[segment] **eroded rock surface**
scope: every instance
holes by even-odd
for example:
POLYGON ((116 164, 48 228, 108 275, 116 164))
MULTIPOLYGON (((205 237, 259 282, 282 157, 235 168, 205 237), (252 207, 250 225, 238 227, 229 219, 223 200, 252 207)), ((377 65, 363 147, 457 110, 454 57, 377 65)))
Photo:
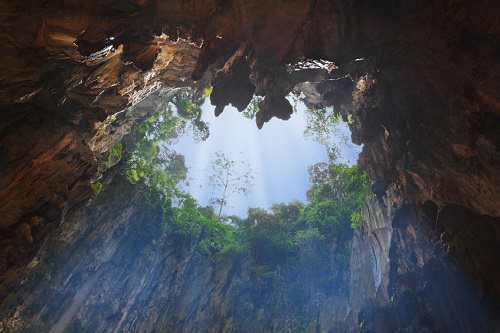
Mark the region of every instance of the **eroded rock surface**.
MULTIPOLYGON (((495 260, 500 254, 498 246, 500 206, 500 107, 498 50, 500 45, 499 4, 493 1, 388 2, 384 1, 181 1, 32 1, 1 3, 0 8, 0 227, 1 233, 0 292, 4 329, 105 329, 111 327, 154 330, 157 322, 197 331, 192 316, 217 318, 222 298, 215 298, 206 312, 194 305, 200 312, 175 314, 157 294, 150 312, 144 312, 147 286, 162 278, 182 279, 171 270, 195 270, 200 287, 185 294, 170 291, 188 282, 160 285, 169 297, 175 294, 178 309, 190 309, 192 300, 214 294, 197 292, 228 278, 207 263, 199 264, 187 248, 172 257, 166 241, 145 234, 146 243, 154 240, 165 245, 166 257, 126 232, 113 241, 114 229, 140 219, 133 203, 120 214, 105 220, 91 220, 92 210, 117 204, 112 200, 80 208, 90 198, 90 181, 106 170, 107 152, 150 111, 131 108, 161 86, 178 87, 199 84, 214 85, 212 100, 220 113, 229 103, 243 110, 254 93, 264 97, 257 119, 259 127, 274 116, 287 120, 292 110, 285 96, 293 90, 306 94, 308 106, 334 106, 341 115, 352 117, 353 142, 365 145, 358 163, 375 182, 373 189, 380 202, 368 204, 362 229, 354 234, 348 307, 339 298, 319 314, 320 327, 331 330, 465 332, 494 331, 498 316, 500 278, 495 260), (139 267, 121 287, 138 291, 127 299, 109 287, 110 275, 126 274, 112 263, 130 260, 139 267), (293 71, 297 61, 326 59, 330 65, 293 71), (102 253, 81 261, 75 253, 88 251, 95 243, 102 253), (104 304, 112 304, 107 317, 92 321, 104 304), (125 256, 128 248, 140 248, 144 256, 125 256), (158 266, 162 258, 169 262, 168 271, 158 266), (38 286, 29 273, 40 274, 38 286), (33 327, 18 320, 30 317, 33 327), (362 285, 366 292, 355 291, 354 284, 362 285), (30 287, 39 288, 30 298, 30 287), (77 279, 70 273, 80 270, 77 279), (46 296, 42 286, 50 286, 46 296), (119 304, 108 303, 117 297, 119 304)), ((228 331, 248 328, 228 306, 218 329, 228 331)), ((265 313, 254 313, 255 327, 272 331, 274 326, 265 313)))
POLYGON ((106 188, 100 196, 74 213, 68 214, 63 223, 48 239, 37 255, 26 269, 24 282, 3 301, 0 331, 13 332, 79 332, 83 331, 116 332, 126 331, 219 332, 284 332, 301 329, 331 331, 348 331, 351 324, 344 321, 348 312, 347 273, 347 260, 340 265, 337 258, 338 250, 349 242, 351 231, 349 227, 341 233, 346 235, 324 248, 303 249, 316 254, 320 275, 290 275, 286 265, 274 273, 260 273, 247 255, 214 257, 202 252, 198 246, 199 239, 188 236, 168 235, 161 230, 163 214, 146 206, 141 189, 134 187, 120 176, 110 182, 106 180, 106 188), (322 283, 325 279, 332 280, 327 286, 322 283))
POLYGON ((454 222, 459 217, 478 224, 476 229, 495 233, 499 222, 461 210, 440 211, 440 228, 435 227, 436 209, 430 204, 412 208, 399 201, 393 189, 385 200, 371 199, 365 205, 361 227, 353 234, 348 226, 328 247, 303 248, 303 255, 313 255, 318 266, 306 266, 304 271, 289 270, 285 262, 271 274, 259 271, 252 258, 244 254, 213 257, 199 250, 199 238, 165 233, 161 229, 163 214, 146 205, 141 188, 130 184, 112 171, 104 178, 105 190, 85 206, 67 215, 59 228, 50 235, 36 256, 25 269, 23 282, 2 300, 0 330, 8 332, 153 331, 198 332, 286 332, 298 330, 329 332, 493 332, 498 323, 488 279, 495 279, 494 268, 487 272, 476 270, 478 276, 467 275, 469 265, 484 268, 495 260, 486 263, 478 261, 484 253, 498 251, 495 239, 477 241, 478 231, 454 236, 463 226, 454 222), (339 248, 351 247, 350 260, 339 258, 339 248), (481 255, 462 255, 474 246, 481 255), (484 283, 479 294, 476 281, 482 279, 484 283))

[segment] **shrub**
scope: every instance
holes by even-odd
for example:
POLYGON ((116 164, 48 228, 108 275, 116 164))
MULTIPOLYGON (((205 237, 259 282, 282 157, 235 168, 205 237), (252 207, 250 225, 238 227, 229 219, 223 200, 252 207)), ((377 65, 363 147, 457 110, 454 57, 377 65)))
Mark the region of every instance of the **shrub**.
POLYGON ((107 166, 108 168, 114 165, 119 162, 122 157, 122 153, 123 149, 121 142, 117 142, 111 149, 109 152, 108 157, 107 166))
POLYGON ((91 187, 96 197, 97 196, 101 193, 101 192, 103 189, 103 184, 100 182, 98 181, 91 184, 91 187))
POLYGON ((360 212, 356 211, 351 213, 351 227, 354 229, 358 228, 360 224, 362 216, 360 212))

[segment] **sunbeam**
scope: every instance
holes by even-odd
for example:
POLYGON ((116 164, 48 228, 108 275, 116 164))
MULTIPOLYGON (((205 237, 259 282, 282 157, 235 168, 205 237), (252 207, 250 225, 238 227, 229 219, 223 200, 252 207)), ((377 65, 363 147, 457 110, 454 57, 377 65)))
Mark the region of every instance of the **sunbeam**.
MULTIPOLYGON (((305 106, 299 102, 297 110, 287 122, 277 119, 273 119, 260 130, 256 126, 254 120, 248 119, 239 114, 236 109, 229 107, 218 117, 214 116, 213 108, 207 99, 202 106, 203 114, 202 119, 210 124, 210 136, 207 140, 200 142, 195 142, 191 136, 183 136, 173 148, 185 156, 186 164, 190 168, 191 181, 188 187, 190 193, 203 205, 207 205, 211 197, 215 196, 214 190, 209 184, 206 176, 215 152, 222 152, 231 159, 244 162, 241 166, 248 164, 254 176, 253 186, 248 196, 234 195, 230 200, 225 210, 225 214, 245 215, 249 207, 261 207, 268 208, 277 203, 297 200, 305 202, 306 198, 305 193, 310 185, 307 172, 309 166, 318 162, 326 162, 328 158, 325 147, 311 139, 305 138, 303 134, 306 124, 306 119, 304 115, 305 106)), ((333 139, 340 148, 342 157, 340 161, 352 164, 359 151, 359 147, 352 144, 346 145, 340 136, 333 139)), ((350 131, 344 123, 339 123, 337 132, 344 135, 350 131)))

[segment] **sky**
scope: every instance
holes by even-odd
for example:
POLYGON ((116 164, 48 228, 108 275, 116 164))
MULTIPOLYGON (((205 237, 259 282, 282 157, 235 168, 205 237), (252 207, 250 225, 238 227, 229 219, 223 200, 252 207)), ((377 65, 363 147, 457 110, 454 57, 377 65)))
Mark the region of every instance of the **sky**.
MULTIPOLYGON (((214 117, 214 108, 207 99, 202 107, 202 119, 210 124, 210 136, 206 141, 195 142, 190 135, 184 136, 171 148, 185 156, 185 162, 188 169, 189 184, 185 187, 194 198, 203 206, 215 195, 219 195, 209 184, 207 177, 211 162, 216 152, 221 152, 229 158, 237 162, 236 171, 245 172, 249 167, 254 178, 250 193, 246 196, 236 194, 229 199, 228 204, 223 210, 223 214, 245 217, 249 207, 269 208, 276 203, 286 203, 296 200, 307 202, 306 193, 310 185, 307 171, 308 167, 318 162, 328 160, 326 148, 311 139, 306 139, 303 134, 306 123, 303 104, 298 105, 297 110, 287 122, 274 118, 259 131, 254 120, 246 119, 235 108, 228 106, 219 117, 214 117)), ((343 151, 340 162, 355 163, 361 147, 355 145, 350 143, 341 145, 343 151)), ((339 135, 351 137, 347 124, 342 123, 338 125, 339 135)))

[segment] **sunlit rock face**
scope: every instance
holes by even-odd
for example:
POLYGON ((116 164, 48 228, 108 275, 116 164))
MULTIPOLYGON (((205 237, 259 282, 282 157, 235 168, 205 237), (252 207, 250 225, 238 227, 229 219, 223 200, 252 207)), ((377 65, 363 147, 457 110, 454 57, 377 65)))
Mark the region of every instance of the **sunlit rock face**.
POLYGON ((349 309, 347 279, 348 258, 338 259, 339 249, 349 245, 352 232, 349 227, 341 231, 335 241, 324 248, 311 244, 312 248, 304 248, 299 255, 314 255, 315 264, 304 262, 308 265, 291 270, 285 263, 277 273, 258 270, 253 260, 245 255, 212 257, 200 251, 198 238, 187 236, 167 236, 161 229, 162 213, 147 206, 140 187, 135 187, 119 178, 112 179, 104 179, 106 190, 89 204, 66 216, 62 225, 52 234, 25 271, 25 279, 17 291, 9 294, 2 303, 2 317, 0 329, 7 332, 80 332, 84 331, 171 332, 286 332, 290 330, 314 330, 342 332, 351 331, 354 323, 345 321, 349 309))
POLYGON ((178 87, 188 85, 199 53, 199 47, 185 41, 171 42, 164 34, 151 41, 162 53, 155 55, 148 71, 143 71, 134 62, 143 64, 145 55, 141 53, 134 54, 133 62, 129 46, 119 45, 116 49, 104 48, 93 54, 81 53, 75 43, 78 36, 91 25, 104 30, 104 24, 98 25, 91 13, 94 6, 67 4, 60 7, 34 2, 5 4, 2 8, 3 21, 1 43, 4 47, 1 55, 2 77, 0 88, 2 107, 0 114, 1 123, 0 166, 1 173, 0 190, 0 227, 4 241, 0 245, 2 256, 0 263, 2 272, 8 271, 0 284, 0 290, 7 290, 21 280, 23 274, 17 271, 33 257, 48 233, 59 225, 61 217, 68 211, 89 199, 91 194, 90 181, 109 167, 108 152, 136 123, 154 110, 154 96, 141 107, 130 110, 129 106, 140 101, 163 85, 178 87), (35 217, 42 217, 44 222, 34 224, 30 221, 35 217))
POLYGON ((476 215, 462 208, 454 206, 447 207, 438 213, 436 207, 429 202, 424 205, 407 205, 399 202, 392 187, 384 200, 367 201, 363 225, 354 234, 350 267, 351 280, 349 285, 350 303, 357 316, 361 332, 471 332, 475 331, 493 332, 498 324, 498 314, 494 308, 497 285, 490 279, 497 279, 496 272, 488 269, 494 260, 488 253, 499 253, 498 243, 489 237, 477 237, 480 229, 492 234, 498 233, 498 219, 476 215), (471 250, 476 255, 467 255, 471 250), (467 222, 467 227, 459 221, 467 222), (478 280, 481 285, 477 287, 478 280))
MULTIPOLYGON (((494 1, 415 2, 349 1, 275 1, 103 1, 13 2, 0 5, 0 68, 0 217, 1 243, 0 290, 3 331, 75 330, 146 330, 225 331, 286 331, 287 312, 274 323, 271 310, 253 305, 248 322, 224 298, 237 290, 231 270, 195 257, 187 243, 175 244, 134 224, 153 212, 146 212, 131 201, 110 194, 82 208, 91 195, 90 181, 109 168, 108 151, 153 109, 154 97, 132 108, 161 85, 169 87, 193 86, 193 78, 214 87, 211 98, 219 113, 229 103, 243 110, 254 94, 265 96, 257 121, 259 127, 274 116, 286 120, 291 110, 285 96, 294 89, 309 97, 309 105, 334 105, 343 116, 352 115, 353 142, 365 145, 359 163, 372 179, 379 202, 369 201, 361 228, 353 235, 347 295, 323 301, 321 311, 315 309, 313 299, 307 301, 305 318, 315 318, 320 330, 382 332, 468 332, 493 331, 498 323, 499 275, 495 259, 499 256, 500 158, 500 108, 498 87, 499 7, 494 1), (301 59, 326 59, 333 64, 295 71, 293 66, 301 59)), ((111 182, 118 194, 122 183, 111 182)))
MULTIPOLYGON (((401 206, 391 190, 383 202, 375 198, 366 202, 362 226, 352 234, 349 228, 340 232, 336 240, 326 247, 314 246, 303 249, 299 256, 305 255, 317 263, 291 270, 284 261, 280 269, 271 273, 259 270, 252 258, 245 255, 212 257, 201 251, 197 237, 168 235, 161 230, 162 212, 145 205, 142 188, 130 184, 114 174, 113 169, 103 180, 105 190, 85 206, 66 215, 61 226, 49 236, 38 253, 25 269, 23 282, 3 299, 1 329, 10 332, 152 331, 219 332, 284 332, 299 330, 327 332, 392 332, 401 331, 454 332, 493 331, 495 323, 495 309, 477 297, 472 277, 466 275, 454 256, 469 246, 464 239, 455 244, 434 229, 435 207, 428 205, 412 207, 401 206), (339 249, 347 245, 351 248, 350 257, 339 259, 339 249)), ((475 243, 482 256, 461 257, 481 265, 494 265, 494 257, 481 264, 476 258, 489 258, 483 254, 496 249, 475 243)), ((442 211, 440 215, 449 234, 456 226, 456 211, 442 211)), ((479 229, 494 232, 497 224, 490 218, 479 222, 479 229)), ((470 231, 460 223, 459 229, 470 231)))

